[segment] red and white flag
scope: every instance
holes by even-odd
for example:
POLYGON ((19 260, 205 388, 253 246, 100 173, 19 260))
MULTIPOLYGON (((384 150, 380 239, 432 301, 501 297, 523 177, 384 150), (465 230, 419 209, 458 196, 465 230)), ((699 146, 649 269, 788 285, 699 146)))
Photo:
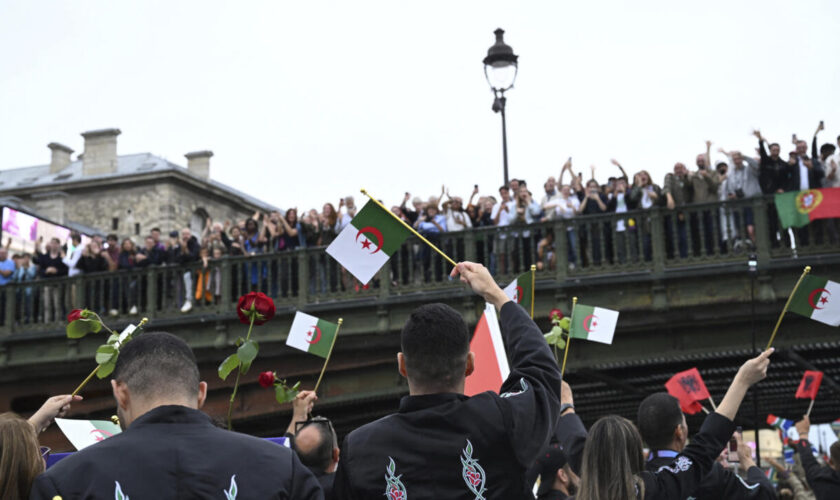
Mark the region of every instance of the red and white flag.
POLYGON ((492 304, 486 304, 486 308, 477 325, 469 348, 475 355, 475 369, 471 375, 466 378, 464 394, 471 396, 487 391, 499 392, 502 384, 507 378, 510 372, 508 361, 503 341, 495 308, 492 304))

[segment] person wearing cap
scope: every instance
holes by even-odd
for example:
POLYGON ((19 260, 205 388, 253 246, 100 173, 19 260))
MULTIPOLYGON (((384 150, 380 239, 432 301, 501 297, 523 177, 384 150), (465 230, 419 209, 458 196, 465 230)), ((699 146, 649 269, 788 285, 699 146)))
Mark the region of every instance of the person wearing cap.
MULTIPOLYGON (((664 391, 646 397, 639 406, 638 415, 638 426, 641 436, 650 449, 650 454, 645 465, 646 471, 653 472, 671 465, 677 456, 685 449, 688 439, 688 430, 686 422, 677 399, 664 391)), ((773 486, 752 458, 750 448, 740 441, 740 435, 736 435, 739 442, 738 452, 739 460, 738 466, 746 479, 743 479, 717 462, 713 464, 711 470, 692 493, 692 497, 698 500, 744 499, 755 500, 770 500, 776 498, 773 486)))
POLYGON ((576 492, 580 479, 571 469, 561 444, 555 441, 551 443, 541 454, 536 463, 540 470, 540 482, 537 492, 537 500, 565 500, 572 497, 576 492))

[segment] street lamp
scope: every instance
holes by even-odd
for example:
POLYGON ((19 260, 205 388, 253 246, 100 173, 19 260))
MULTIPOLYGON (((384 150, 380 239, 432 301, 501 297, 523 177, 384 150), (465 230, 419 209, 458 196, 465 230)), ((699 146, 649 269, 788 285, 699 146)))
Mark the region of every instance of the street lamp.
POLYGON ((504 184, 509 185, 506 133, 505 105, 506 103, 505 92, 513 87, 518 71, 518 56, 513 53, 513 49, 503 41, 504 30, 499 28, 494 31, 496 42, 488 49, 487 56, 483 59, 485 76, 494 95, 493 112, 501 113, 502 123, 503 157, 504 167, 504 184))

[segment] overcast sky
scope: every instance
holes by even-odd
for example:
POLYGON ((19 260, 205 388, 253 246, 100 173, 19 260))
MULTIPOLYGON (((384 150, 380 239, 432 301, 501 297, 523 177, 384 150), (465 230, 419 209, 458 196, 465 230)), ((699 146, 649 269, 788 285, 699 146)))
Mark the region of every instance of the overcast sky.
POLYGON ((120 127, 118 153, 152 152, 184 166, 186 151, 212 149, 211 177, 281 207, 314 208, 364 187, 391 205, 407 191, 427 197, 445 185, 466 196, 477 182, 483 193, 493 193, 502 181, 500 116, 491 111, 492 98, 480 64, 498 26, 520 58, 519 76, 507 102, 510 176, 527 179, 536 195, 548 175, 557 175, 564 160, 572 155, 576 170, 596 163, 600 180, 617 173, 608 160, 617 157, 631 173, 648 168, 657 184, 677 160, 694 168, 694 156, 704 148, 704 140, 753 154, 753 127, 789 148, 791 132, 810 139, 820 119, 826 120, 825 143, 840 134, 840 27, 840 1, 573 2, 493 2, 489 1, 349 2, 83 1, 52 2, 0 0, 0 169, 49 163, 48 141, 62 142, 81 153, 83 130, 120 127))

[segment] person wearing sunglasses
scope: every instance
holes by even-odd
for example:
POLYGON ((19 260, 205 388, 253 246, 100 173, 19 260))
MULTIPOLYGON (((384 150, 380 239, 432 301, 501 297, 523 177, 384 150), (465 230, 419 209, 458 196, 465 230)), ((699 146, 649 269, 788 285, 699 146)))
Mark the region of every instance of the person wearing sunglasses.
POLYGON ((325 500, 331 500, 333 496, 333 484, 340 453, 337 436, 331 421, 325 417, 311 415, 317 396, 314 391, 305 390, 300 392, 292 402, 293 411, 292 418, 286 433, 301 462, 313 473, 323 489, 325 500))

